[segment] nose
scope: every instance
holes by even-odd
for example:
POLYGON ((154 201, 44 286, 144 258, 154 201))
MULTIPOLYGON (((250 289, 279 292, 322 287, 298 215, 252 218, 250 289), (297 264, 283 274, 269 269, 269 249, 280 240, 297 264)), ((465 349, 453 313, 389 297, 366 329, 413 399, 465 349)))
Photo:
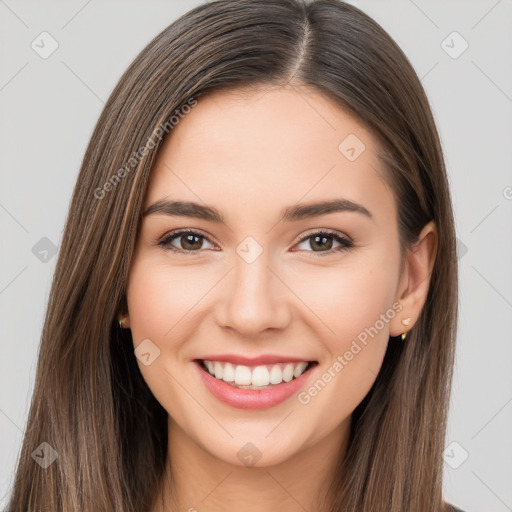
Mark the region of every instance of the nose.
POLYGON ((249 263, 236 256, 233 270, 226 277, 227 283, 223 297, 217 305, 217 321, 220 326, 235 331, 239 336, 247 338, 254 338, 269 329, 284 329, 289 323, 291 318, 289 297, 292 293, 281 279, 277 277, 277 272, 269 266, 268 258, 264 252, 257 260, 249 263))

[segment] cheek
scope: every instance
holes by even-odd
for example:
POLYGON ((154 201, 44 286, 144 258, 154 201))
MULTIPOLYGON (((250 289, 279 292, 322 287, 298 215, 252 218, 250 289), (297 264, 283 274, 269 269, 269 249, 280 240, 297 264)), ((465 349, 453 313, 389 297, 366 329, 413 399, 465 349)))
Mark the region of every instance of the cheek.
POLYGON ((307 297, 306 303, 327 328, 329 343, 331 350, 341 350, 360 334, 376 324, 380 336, 387 339, 389 318, 383 324, 381 315, 387 316, 394 315, 394 311, 389 311, 393 303, 397 277, 393 271, 393 266, 380 264, 372 265, 367 262, 363 262, 356 265, 334 268, 326 272, 310 274, 301 276, 301 289, 298 296, 307 297))
POLYGON ((173 415, 179 407, 175 405, 182 400, 183 393, 177 382, 182 381, 181 373, 183 369, 181 363, 187 358, 186 351, 190 352, 190 341, 194 336, 201 321, 200 317, 203 313, 201 300, 218 281, 218 277, 210 271, 202 273, 196 265, 184 265, 173 267, 168 261, 155 261, 150 257, 135 259, 131 269, 127 291, 127 299, 130 318, 130 327, 135 350, 146 338, 155 344, 159 355, 150 365, 145 365, 138 358, 137 363, 146 382, 159 402, 169 411, 173 408, 173 415))
POLYGON ((127 294, 131 328, 135 345, 142 338, 154 338, 162 341, 166 340, 166 344, 172 339, 174 330, 180 328, 180 323, 187 314, 191 314, 192 308, 207 289, 204 280, 197 279, 197 271, 193 267, 173 269, 168 265, 141 261, 133 266, 131 270, 127 294))
POLYGON ((359 404, 370 389, 379 373, 389 340, 389 324, 401 309, 399 303, 395 301, 395 293, 399 275, 399 253, 383 246, 378 249, 369 252, 350 268, 344 268, 331 277, 329 299, 324 301, 325 306, 324 317, 326 322, 336 334, 329 337, 328 347, 331 359, 326 366, 330 373, 320 380, 337 382, 331 388, 329 399, 334 403, 339 404, 344 413, 350 413, 359 404))
POLYGON ((388 267, 390 272, 382 272, 383 267, 365 264, 360 267, 337 269, 324 286, 313 288, 317 291, 311 295, 312 307, 329 330, 322 338, 323 347, 326 351, 326 357, 321 361, 323 373, 298 395, 298 402, 304 406, 310 418, 322 418, 321 424, 317 426, 317 436, 325 435, 341 421, 347 418, 361 402, 370 390, 380 370, 387 347, 389 336, 389 323, 396 314, 398 309, 393 308, 395 278, 392 267, 388 267))
POLYGON ((182 411, 186 409, 182 389, 179 384, 183 379, 177 370, 176 363, 180 356, 180 348, 186 339, 191 325, 190 316, 193 312, 192 307, 203 293, 198 289, 197 274, 194 282, 192 268, 173 269, 168 265, 142 258, 134 261, 130 273, 127 292, 127 299, 130 318, 130 326, 135 350, 142 342, 151 347, 148 351, 157 350, 158 356, 148 365, 138 358, 137 363, 145 381, 160 404, 174 417, 181 418, 182 411), (148 338, 157 348, 146 344, 148 338))

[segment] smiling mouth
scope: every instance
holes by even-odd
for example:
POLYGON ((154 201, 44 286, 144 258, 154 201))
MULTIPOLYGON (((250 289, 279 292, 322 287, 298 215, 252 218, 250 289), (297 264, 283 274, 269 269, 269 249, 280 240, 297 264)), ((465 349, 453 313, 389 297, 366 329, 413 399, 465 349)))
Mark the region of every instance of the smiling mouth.
POLYGON ((198 359, 196 361, 204 371, 208 373, 215 378, 237 388, 259 390, 270 388, 293 380, 298 378, 313 367, 317 365, 317 361, 288 362, 254 366, 238 365, 226 362, 198 359))

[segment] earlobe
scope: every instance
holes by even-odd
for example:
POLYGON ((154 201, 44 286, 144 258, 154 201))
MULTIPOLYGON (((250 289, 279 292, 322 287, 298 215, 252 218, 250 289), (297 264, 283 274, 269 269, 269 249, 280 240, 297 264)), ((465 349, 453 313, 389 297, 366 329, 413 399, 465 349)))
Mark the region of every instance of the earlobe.
POLYGON ((406 263, 400 282, 397 301, 403 305, 400 314, 395 317, 390 324, 390 336, 398 336, 411 330, 420 315, 428 294, 431 275, 433 270, 437 252, 438 239, 437 230, 434 222, 430 220, 421 231, 417 241, 408 253, 406 263))
POLYGON ((118 324, 120 328, 130 328, 130 324, 129 317, 128 315, 120 315, 118 318, 118 324))
POLYGON ((126 296, 123 296, 120 305, 118 306, 117 321, 119 328, 130 328, 130 321, 129 317, 127 301, 126 296))

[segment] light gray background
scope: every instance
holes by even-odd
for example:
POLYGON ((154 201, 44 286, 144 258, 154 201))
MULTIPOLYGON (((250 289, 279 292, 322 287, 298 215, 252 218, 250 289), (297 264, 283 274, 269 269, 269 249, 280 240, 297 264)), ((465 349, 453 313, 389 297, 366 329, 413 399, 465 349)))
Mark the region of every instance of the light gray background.
MULTIPOLYGON (((511 380, 512 244, 511 229, 512 191, 511 158, 512 126, 512 1, 373 0, 352 2, 376 19, 393 36, 411 60, 428 93, 442 138, 452 188, 460 253, 460 319, 454 383, 446 444, 444 485, 446 499, 470 512, 512 512, 512 385, 511 380), (466 40, 469 48, 458 56, 466 40)), ((34 379, 40 333, 56 259, 51 251, 45 256, 38 244, 59 246, 70 197, 85 148, 104 103, 122 72, 147 42, 179 16, 200 1, 40 1, 0 0, 0 216, 1 238, 0 265, 0 507, 5 506, 29 406, 34 379), (45 60, 30 47, 33 41, 41 46, 39 34, 47 30, 60 46, 45 60)))

